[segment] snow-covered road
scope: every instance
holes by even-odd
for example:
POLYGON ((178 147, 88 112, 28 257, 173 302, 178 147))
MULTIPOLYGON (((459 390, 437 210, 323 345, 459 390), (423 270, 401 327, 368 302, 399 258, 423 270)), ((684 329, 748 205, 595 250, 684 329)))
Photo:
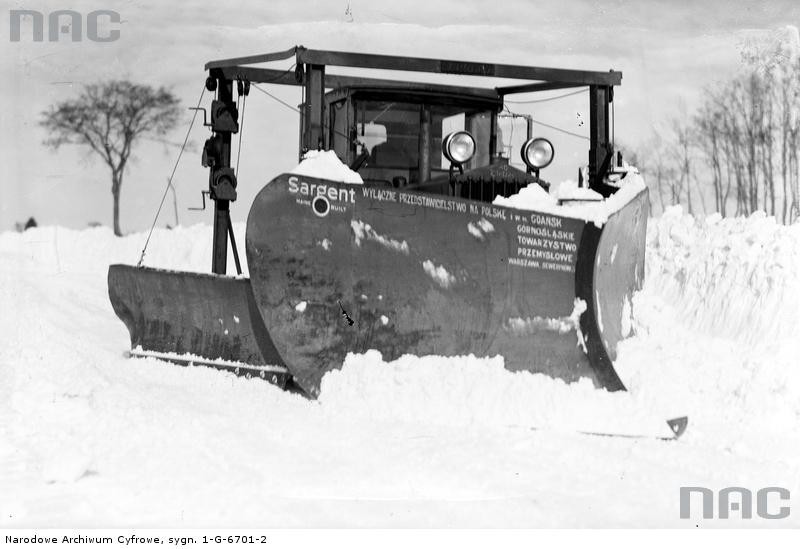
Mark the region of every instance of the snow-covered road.
MULTIPOLYGON (((296 527, 385 526, 445 527, 695 526, 678 516, 679 486, 740 487, 783 486, 800 495, 800 374, 797 367, 800 330, 800 226, 782 227, 765 218, 696 221, 674 208, 649 225, 646 288, 634 300, 635 336, 623 343, 616 366, 630 392, 610 394, 583 383, 569 385, 541 376, 504 371, 501 358, 403 358, 387 365, 375 352, 349 357, 342 370, 326 376, 319 401, 309 401, 257 380, 249 381, 207 368, 182 368, 152 359, 125 359, 129 335, 108 302, 105 278, 109 262, 136 263, 145 234, 117 239, 104 228, 75 231, 52 227, 0 236, 0 526, 296 527), (679 442, 595 437, 571 433, 568 427, 599 426, 689 414, 691 427, 679 442)), ((200 226, 155 232, 145 264, 203 271, 210 257, 210 227, 200 226)), ((748 520, 747 525, 799 526, 799 510, 783 521, 748 520)), ((703 526, 742 526, 741 519, 704 521, 703 526)))

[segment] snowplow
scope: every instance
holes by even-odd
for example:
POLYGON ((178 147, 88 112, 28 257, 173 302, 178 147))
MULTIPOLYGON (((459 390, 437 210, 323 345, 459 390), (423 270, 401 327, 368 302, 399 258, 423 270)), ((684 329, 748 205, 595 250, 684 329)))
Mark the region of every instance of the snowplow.
POLYGON ((610 138, 612 100, 622 73, 327 51, 295 47, 285 51, 206 63, 206 90, 213 93, 202 162, 210 170, 206 194, 214 204, 213 255, 209 274, 116 264, 109 267, 107 288, 114 311, 129 329, 132 356, 150 356, 184 364, 202 364, 295 387, 314 398, 325 373, 341 367, 347 354, 376 349, 389 361, 404 354, 502 356, 507 370, 541 373, 570 382, 585 378, 610 391, 626 389, 614 368, 618 343, 630 334, 631 297, 643 284, 648 197, 646 188, 625 167, 610 138), (240 263, 230 217, 231 204, 237 200, 237 176, 231 164, 232 136, 240 131, 237 100, 248 95, 252 85, 302 86, 304 99, 300 107, 300 165, 290 173, 278 174, 259 191, 249 210, 244 247, 250 276, 227 275, 229 250, 240 263), (514 167, 499 145, 499 119, 508 95, 580 88, 589 96, 589 157, 573 195, 554 200, 541 173, 555 157, 553 143, 535 135, 532 122, 519 153, 526 168, 514 167), (448 84, 364 77, 365 70, 446 75, 448 84), (459 79, 507 84, 483 87, 457 85, 459 79), (261 66, 283 60, 295 61, 288 71, 261 66), (358 70, 357 76, 330 72, 332 67, 358 70))

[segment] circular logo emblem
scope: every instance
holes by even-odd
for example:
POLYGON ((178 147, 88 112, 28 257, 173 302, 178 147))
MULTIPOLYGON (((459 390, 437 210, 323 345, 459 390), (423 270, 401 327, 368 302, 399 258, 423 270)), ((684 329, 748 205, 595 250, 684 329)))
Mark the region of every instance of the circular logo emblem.
POLYGON ((311 203, 312 209, 317 216, 322 217, 327 216, 330 210, 330 204, 326 196, 316 196, 311 203))

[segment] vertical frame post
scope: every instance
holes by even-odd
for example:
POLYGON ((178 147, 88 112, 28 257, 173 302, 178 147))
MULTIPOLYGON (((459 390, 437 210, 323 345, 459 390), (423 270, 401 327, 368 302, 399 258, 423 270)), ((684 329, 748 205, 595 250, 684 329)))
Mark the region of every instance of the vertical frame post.
POLYGON ((315 150, 325 146, 323 116, 324 112, 325 70, 325 65, 307 65, 306 69, 304 117, 303 148, 307 150, 315 150))
POLYGON ((431 175, 431 159, 432 137, 432 116, 430 106, 423 105, 420 114, 420 136, 418 145, 419 149, 419 182, 424 182, 429 180, 431 175))
POLYGON ((491 118, 489 156, 490 154, 490 164, 493 164, 499 161, 499 153, 497 149, 498 145, 498 120, 499 112, 495 111, 491 118))
MULTIPOLYGON (((214 204, 213 248, 212 265, 212 273, 225 275, 227 270, 228 228, 230 220, 230 200, 216 199, 214 204)), ((213 178, 214 171, 218 168, 230 167, 231 149, 231 132, 218 132, 222 140, 221 152, 218 163, 210 172, 209 178, 213 178)), ((218 84, 218 100, 224 102, 231 112, 235 112, 235 104, 233 98, 233 80, 219 79, 218 84)))
POLYGON ((607 156, 610 152, 609 133, 609 117, 610 87, 604 86, 592 85, 589 90, 590 98, 590 140, 589 163, 589 187, 596 190, 603 187, 602 180, 605 171, 604 166, 607 156))

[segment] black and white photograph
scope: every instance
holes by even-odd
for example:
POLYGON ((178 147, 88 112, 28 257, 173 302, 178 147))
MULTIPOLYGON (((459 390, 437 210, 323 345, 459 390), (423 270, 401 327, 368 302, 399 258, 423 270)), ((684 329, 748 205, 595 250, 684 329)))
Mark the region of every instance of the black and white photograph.
MULTIPOLYGON (((438 530, 662 529, 684 531, 740 529, 782 530, 800 527, 800 128, 800 4, 794 0, 562 0, 322 1, 0 0, 0 100, 0 536, 4 545, 280 545, 270 532, 372 530, 369 547, 398 540, 385 530, 429 530, 408 546, 460 546, 427 538, 438 530)), ((513 546, 487 534, 480 545, 513 546)))

